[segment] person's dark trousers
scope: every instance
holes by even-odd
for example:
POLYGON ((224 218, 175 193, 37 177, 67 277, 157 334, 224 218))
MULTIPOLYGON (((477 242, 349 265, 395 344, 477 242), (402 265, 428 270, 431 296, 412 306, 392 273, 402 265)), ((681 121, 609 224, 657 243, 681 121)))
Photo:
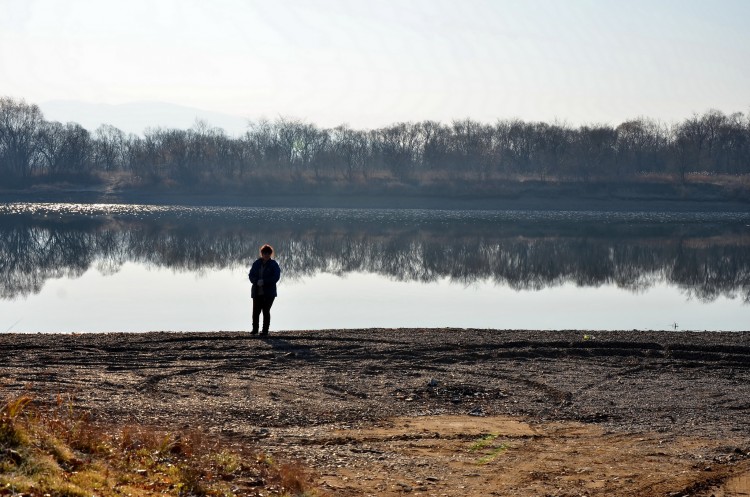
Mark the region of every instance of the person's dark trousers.
POLYGON ((257 333, 259 329, 259 319, 262 311, 263 316, 263 324, 262 333, 267 335, 270 324, 270 310, 273 304, 275 297, 259 296, 252 299, 253 303, 252 319, 253 333, 257 333))

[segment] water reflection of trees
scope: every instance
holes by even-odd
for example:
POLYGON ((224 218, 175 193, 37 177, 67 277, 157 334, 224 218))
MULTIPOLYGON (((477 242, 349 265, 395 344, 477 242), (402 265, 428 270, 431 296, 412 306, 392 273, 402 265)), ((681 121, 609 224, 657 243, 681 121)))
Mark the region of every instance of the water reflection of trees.
POLYGON ((287 222, 176 218, 151 219, 79 218, 58 221, 32 216, 0 216, 0 298, 12 298, 39 292, 47 279, 79 276, 93 267, 105 274, 114 274, 127 262, 194 272, 233 268, 243 272, 262 242, 273 241, 288 279, 302 278, 321 272, 344 274, 351 272, 376 273, 396 280, 428 282, 446 278, 463 286, 480 280, 492 281, 518 289, 538 289, 570 283, 580 286, 616 285, 637 292, 661 281, 678 286, 694 297, 707 301, 720 296, 738 296, 750 303, 750 238, 741 227, 705 225, 583 225, 579 223, 548 225, 515 223, 493 224, 435 221, 403 224, 353 221, 287 222))

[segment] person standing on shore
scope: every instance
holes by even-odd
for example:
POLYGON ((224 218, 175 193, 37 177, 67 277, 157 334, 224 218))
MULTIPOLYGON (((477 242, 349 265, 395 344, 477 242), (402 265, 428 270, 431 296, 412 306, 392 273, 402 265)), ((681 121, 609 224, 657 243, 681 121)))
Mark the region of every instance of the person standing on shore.
POLYGON ((267 336, 270 324, 270 310, 277 295, 276 285, 280 278, 281 270, 277 262, 272 258, 274 254, 274 250, 270 245, 266 244, 260 248, 260 258, 253 263, 249 272, 249 279, 252 284, 251 297, 253 301, 252 320, 252 335, 257 335, 259 331, 260 314, 263 313, 263 323, 261 336, 267 336))

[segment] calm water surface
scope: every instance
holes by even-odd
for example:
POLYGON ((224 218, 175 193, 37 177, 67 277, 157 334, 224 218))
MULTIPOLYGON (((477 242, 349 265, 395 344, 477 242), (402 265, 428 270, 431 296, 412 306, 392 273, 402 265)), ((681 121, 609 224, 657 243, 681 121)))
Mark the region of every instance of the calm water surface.
POLYGON ((750 216, 746 213, 644 213, 213 208, 116 205, 0 204, 0 332, 68 332, 179 330, 243 330, 249 327, 250 304, 247 271, 262 242, 274 245, 283 274, 273 312, 272 330, 383 327, 465 327, 531 329, 633 329, 750 330, 750 216))

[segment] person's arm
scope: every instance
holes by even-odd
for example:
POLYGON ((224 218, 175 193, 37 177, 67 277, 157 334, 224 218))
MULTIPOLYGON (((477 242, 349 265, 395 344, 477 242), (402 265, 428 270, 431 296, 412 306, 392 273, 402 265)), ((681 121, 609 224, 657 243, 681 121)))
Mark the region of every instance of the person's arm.
POLYGON ((253 263, 249 272, 249 279, 252 284, 255 285, 257 284, 259 277, 259 271, 257 263, 253 263))
POLYGON ((276 284, 280 279, 281 269, 280 271, 280 266, 274 260, 273 271, 273 284, 276 284))

